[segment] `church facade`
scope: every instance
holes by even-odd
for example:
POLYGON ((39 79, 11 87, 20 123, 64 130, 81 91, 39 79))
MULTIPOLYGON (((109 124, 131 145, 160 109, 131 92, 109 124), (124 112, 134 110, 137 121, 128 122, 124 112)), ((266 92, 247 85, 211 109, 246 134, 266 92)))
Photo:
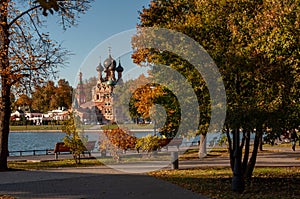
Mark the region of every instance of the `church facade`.
POLYGON ((114 110, 114 99, 113 92, 116 84, 122 82, 122 74, 124 69, 121 65, 120 60, 118 66, 116 62, 109 53, 108 58, 104 61, 102 66, 101 61, 96 68, 97 74, 97 82, 95 86, 91 89, 92 98, 90 102, 86 102, 86 95, 84 92, 84 85, 82 79, 82 72, 79 73, 79 82, 76 89, 76 101, 75 109, 78 114, 84 122, 96 122, 101 124, 111 122, 115 122, 115 116, 116 110, 114 110))

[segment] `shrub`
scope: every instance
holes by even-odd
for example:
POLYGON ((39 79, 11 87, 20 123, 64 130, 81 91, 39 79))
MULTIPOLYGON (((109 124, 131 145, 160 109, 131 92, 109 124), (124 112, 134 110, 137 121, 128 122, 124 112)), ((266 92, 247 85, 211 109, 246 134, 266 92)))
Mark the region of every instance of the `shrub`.
POLYGON ((103 151, 109 150, 114 159, 118 161, 120 160, 119 150, 125 151, 129 149, 135 148, 136 142, 137 142, 137 138, 131 135, 129 131, 125 131, 119 128, 115 128, 117 129, 109 129, 102 131, 104 132, 103 134, 105 135, 100 136, 99 145, 100 150, 103 151))
POLYGON ((138 149, 140 149, 149 153, 157 150, 161 147, 162 138, 161 138, 157 136, 153 136, 149 134, 149 135, 143 137, 138 139, 136 145, 134 146, 138 149))
POLYGON ((67 147, 69 147, 74 159, 76 163, 76 164, 80 164, 80 156, 83 152, 85 149, 85 145, 83 144, 87 142, 87 137, 83 137, 81 133, 83 133, 82 122, 81 124, 80 118, 76 117, 74 113, 70 111, 69 115, 69 119, 64 122, 64 125, 61 130, 67 134, 64 138, 64 142, 67 147))

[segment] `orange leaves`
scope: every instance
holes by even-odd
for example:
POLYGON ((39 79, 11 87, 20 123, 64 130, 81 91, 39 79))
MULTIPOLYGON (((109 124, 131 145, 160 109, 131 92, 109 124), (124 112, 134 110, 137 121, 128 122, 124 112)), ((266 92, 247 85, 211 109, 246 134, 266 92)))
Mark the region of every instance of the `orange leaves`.
POLYGON ((137 139, 136 137, 130 135, 129 132, 126 132, 119 128, 115 129, 109 130, 104 130, 104 133, 110 143, 116 147, 120 149, 125 150, 135 148, 135 146, 137 139))
POLYGON ((164 92, 161 86, 152 84, 147 84, 137 89, 136 89, 132 96, 135 100, 134 106, 136 107, 138 113, 139 113, 145 118, 149 117, 150 115, 150 111, 151 107, 155 104, 155 100, 164 95, 164 92))

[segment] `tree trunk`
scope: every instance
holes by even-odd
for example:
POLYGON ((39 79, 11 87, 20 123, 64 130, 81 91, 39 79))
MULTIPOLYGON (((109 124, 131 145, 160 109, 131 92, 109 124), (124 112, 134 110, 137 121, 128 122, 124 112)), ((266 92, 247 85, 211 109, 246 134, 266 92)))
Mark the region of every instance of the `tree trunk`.
POLYGON ((243 177, 242 164, 242 149, 240 146, 240 132, 239 128, 236 128, 234 131, 234 137, 233 135, 234 145, 234 156, 233 154, 234 160, 234 165, 232 181, 232 191, 239 193, 241 193, 244 191, 245 187, 245 182, 243 177))
POLYGON ((206 143, 206 134, 202 134, 201 132, 200 137, 199 152, 198 154, 199 158, 203 158, 207 156, 206 143))
POLYGON ((259 150, 262 151, 263 151, 263 134, 261 133, 259 137, 259 150))
POLYGON ((9 28, 7 24, 7 18, 6 14, 4 14, 7 9, 7 1, 1 1, 0 8, 0 63, 0 67, 1 87, 0 110, 0 170, 2 171, 8 169, 7 164, 7 158, 9 154, 8 149, 9 124, 10 120, 11 110, 11 102, 10 98, 11 90, 9 71, 9 61, 8 52, 10 42, 9 39, 9 28))
POLYGON ((233 150, 232 141, 230 135, 230 131, 228 125, 226 125, 226 133, 228 144, 228 149, 230 156, 230 163, 231 169, 233 172, 234 168, 234 161, 233 152, 234 154, 233 150))
POLYGON ((256 159, 259 146, 259 140, 262 134, 262 128, 258 128, 256 133, 254 143, 252 155, 250 159, 245 173, 245 177, 247 180, 251 179, 256 162, 256 159))
POLYGON ((247 131, 246 133, 246 137, 245 150, 243 159, 242 166, 243 174, 245 175, 246 170, 248 162, 249 155, 250 149, 250 131, 247 131))
MULTIPOLYGON (((0 169, 1 171, 6 170, 7 170, 7 158, 9 154, 8 147, 9 126, 9 124, 11 111, 10 108, 10 88, 3 88, 3 86, 2 87, 2 98, 0 104, 0 169)), ((2 80, 2 85, 3 85, 3 81, 2 80)))

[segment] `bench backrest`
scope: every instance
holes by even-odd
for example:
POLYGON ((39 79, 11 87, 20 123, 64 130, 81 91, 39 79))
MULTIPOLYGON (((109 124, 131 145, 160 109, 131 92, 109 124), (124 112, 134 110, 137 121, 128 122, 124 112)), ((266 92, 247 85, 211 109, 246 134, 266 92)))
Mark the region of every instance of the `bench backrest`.
POLYGON ((160 143, 162 147, 165 146, 180 146, 182 144, 182 140, 184 139, 181 138, 168 138, 160 140, 161 143, 160 143))
MULTIPOLYGON (((70 148, 66 146, 65 146, 64 142, 58 142, 55 144, 54 153, 61 152, 70 152, 70 148)), ((95 147, 96 141, 88 141, 85 145, 86 151, 92 151, 95 147)))
POLYGON ((92 151, 95 147, 96 141, 88 141, 85 145, 87 151, 92 151))
POLYGON ((70 152, 70 148, 66 146, 65 146, 64 142, 58 142, 55 144, 54 153, 61 152, 70 152))
POLYGON ((183 138, 174 138, 167 144, 170 146, 180 146, 182 144, 183 138))

